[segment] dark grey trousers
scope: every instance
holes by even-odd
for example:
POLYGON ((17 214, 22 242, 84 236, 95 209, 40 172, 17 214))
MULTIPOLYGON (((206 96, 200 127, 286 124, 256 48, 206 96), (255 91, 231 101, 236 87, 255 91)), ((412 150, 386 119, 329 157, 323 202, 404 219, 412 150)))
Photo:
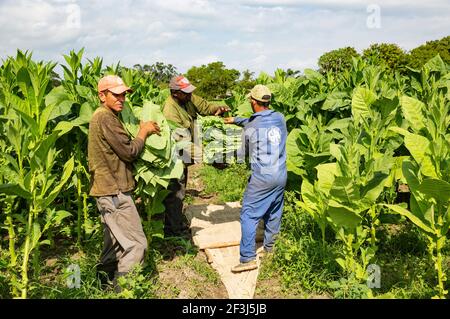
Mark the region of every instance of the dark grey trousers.
POLYGON ((97 206, 101 214, 101 218, 104 234, 104 241, 103 250, 100 259, 100 263, 106 268, 117 263, 117 272, 123 273, 129 272, 134 266, 143 263, 147 246, 147 240, 143 230, 140 217, 130 193, 119 193, 118 195, 97 197, 97 206))
POLYGON ((188 170, 186 164, 182 178, 178 179, 172 179, 169 184, 168 189, 170 192, 164 201, 165 209, 164 232, 166 236, 175 236, 180 234, 187 229, 187 220, 183 213, 183 201, 185 197, 187 181, 188 170))

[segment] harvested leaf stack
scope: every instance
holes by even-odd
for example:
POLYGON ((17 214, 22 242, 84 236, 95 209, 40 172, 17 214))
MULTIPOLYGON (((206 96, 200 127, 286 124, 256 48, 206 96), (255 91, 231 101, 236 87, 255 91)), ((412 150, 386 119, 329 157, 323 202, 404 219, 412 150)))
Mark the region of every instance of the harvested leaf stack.
POLYGON ((122 119, 128 132, 134 137, 138 134, 140 121, 153 121, 157 122, 161 130, 161 135, 152 134, 146 139, 145 148, 141 155, 140 159, 135 162, 136 173, 135 177, 138 183, 138 189, 142 190, 148 195, 153 197, 160 188, 158 187, 167 188, 170 179, 182 177, 183 171, 183 164, 181 160, 176 157, 175 150, 176 144, 171 138, 170 127, 159 106, 150 101, 145 101, 142 108, 138 107, 132 108, 127 104, 121 113, 122 119))
POLYGON ((242 128, 231 124, 225 124, 222 118, 214 116, 199 116, 197 119, 200 130, 203 143, 203 161, 207 163, 224 163, 230 160, 234 159, 234 155, 231 159, 226 158, 227 154, 232 154, 240 148, 242 141, 241 134, 242 136, 242 128))

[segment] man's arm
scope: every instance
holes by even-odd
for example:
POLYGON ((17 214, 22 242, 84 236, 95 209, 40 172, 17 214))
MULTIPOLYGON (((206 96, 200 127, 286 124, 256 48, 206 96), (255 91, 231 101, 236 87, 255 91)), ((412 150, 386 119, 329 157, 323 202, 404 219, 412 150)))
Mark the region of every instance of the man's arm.
POLYGON ((210 115, 219 115, 223 113, 228 110, 229 110, 229 108, 225 106, 221 106, 212 102, 209 102, 199 96, 193 94, 191 98, 191 102, 193 103, 196 108, 198 113, 203 116, 210 115))
POLYGON ((131 140, 127 133, 118 120, 107 119, 102 126, 103 134, 106 140, 113 150, 122 161, 131 163, 138 158, 144 147, 145 141, 150 132, 159 134, 159 127, 156 123, 149 121, 150 122, 141 123, 140 129, 136 138, 131 140))
POLYGON ((240 126, 244 126, 249 122, 249 118, 233 117, 229 117, 224 119, 225 124, 234 124, 240 126))

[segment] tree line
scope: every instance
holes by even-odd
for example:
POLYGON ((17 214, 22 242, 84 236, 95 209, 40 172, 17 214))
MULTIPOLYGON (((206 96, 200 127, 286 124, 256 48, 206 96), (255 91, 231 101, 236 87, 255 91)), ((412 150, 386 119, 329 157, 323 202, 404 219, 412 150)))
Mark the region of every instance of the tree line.
MULTIPOLYGON (((352 57, 361 57, 372 64, 381 65, 393 72, 405 73, 409 68, 419 69, 431 58, 439 54, 444 62, 450 63, 450 35, 438 40, 429 41, 409 51, 404 50, 396 44, 383 43, 379 44, 373 44, 359 54, 354 47, 344 47, 324 53, 318 60, 319 71, 323 74, 330 72, 337 73, 344 72, 350 68, 352 63, 352 57)), ((248 69, 241 72, 235 69, 227 69, 223 62, 217 61, 205 65, 191 67, 186 74, 189 79, 197 88, 196 93, 209 100, 222 99, 230 95, 232 91, 247 91, 255 85, 255 74, 248 69)), ((175 65, 160 62, 150 65, 135 64, 133 68, 143 72, 149 73, 162 88, 166 88, 171 77, 179 73, 175 65)), ((289 69, 284 70, 286 77, 297 77, 302 76, 299 70, 289 69)))

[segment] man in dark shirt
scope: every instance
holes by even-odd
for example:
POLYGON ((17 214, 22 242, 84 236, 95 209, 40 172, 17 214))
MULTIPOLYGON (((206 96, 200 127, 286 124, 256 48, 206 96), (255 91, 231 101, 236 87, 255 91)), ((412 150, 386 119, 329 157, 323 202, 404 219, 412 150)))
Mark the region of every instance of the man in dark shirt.
MULTIPOLYGON (((177 75, 170 80, 169 86, 171 93, 165 102, 163 108, 163 113, 166 118, 180 127, 172 133, 177 141, 185 140, 192 141, 195 129, 194 124, 198 114, 203 115, 220 115, 229 110, 227 106, 221 106, 215 103, 209 102, 193 93, 196 87, 190 83, 188 79, 181 75, 177 75)), ((187 231, 187 222, 182 212, 188 173, 187 165, 193 162, 197 163, 201 162, 202 152, 201 147, 194 142, 189 148, 183 150, 183 160, 185 163, 184 173, 182 179, 171 179, 168 189, 170 193, 164 201, 165 207, 165 225, 164 230, 166 236, 176 236, 181 235, 187 231)))
POLYGON ((147 240, 142 227, 141 220, 131 195, 135 185, 132 162, 137 158, 143 149, 146 138, 151 134, 159 134, 160 129, 157 123, 150 121, 141 123, 137 137, 131 140, 118 117, 118 113, 122 111, 126 93, 130 91, 120 77, 110 75, 101 79, 98 84, 98 92, 101 105, 94 113, 89 126, 88 149, 89 170, 91 175, 91 186, 90 195, 96 197, 97 206, 100 211, 104 234, 104 245, 100 260, 99 271, 105 271, 110 279, 125 275, 137 264, 142 264, 147 246, 147 240))

